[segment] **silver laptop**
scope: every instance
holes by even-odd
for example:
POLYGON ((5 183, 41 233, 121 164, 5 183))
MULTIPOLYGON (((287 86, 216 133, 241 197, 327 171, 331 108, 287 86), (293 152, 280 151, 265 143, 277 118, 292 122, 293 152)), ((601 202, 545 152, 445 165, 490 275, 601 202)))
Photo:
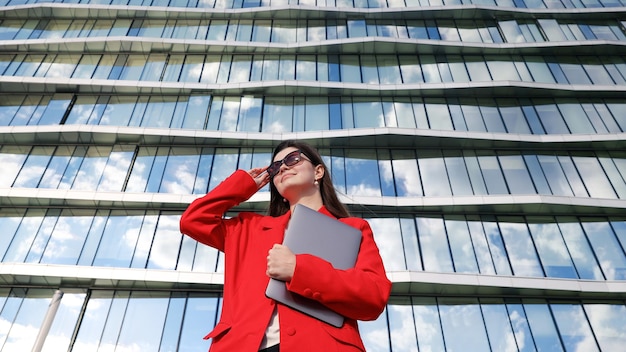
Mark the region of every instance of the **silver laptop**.
MULTIPOLYGON (((337 269, 348 269, 354 267, 360 246, 361 236, 360 230, 343 223, 333 218, 302 205, 297 204, 294 208, 283 242, 295 254, 305 253, 315 255, 328 261, 337 269)), ((318 302, 287 290, 285 282, 271 278, 266 290, 266 296, 300 311, 337 327, 341 327, 344 320, 343 316, 327 308, 318 302)))

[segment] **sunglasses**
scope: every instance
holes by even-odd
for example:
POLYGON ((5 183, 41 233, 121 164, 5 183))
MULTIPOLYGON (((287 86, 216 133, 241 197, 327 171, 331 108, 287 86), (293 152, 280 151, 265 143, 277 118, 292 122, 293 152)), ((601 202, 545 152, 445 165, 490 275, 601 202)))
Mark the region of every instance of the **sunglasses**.
POLYGON ((281 160, 272 162, 267 169, 268 175, 272 178, 279 173, 282 164, 284 164, 288 167, 294 166, 303 160, 308 160, 305 158, 303 158, 303 153, 299 149, 288 154, 281 160))

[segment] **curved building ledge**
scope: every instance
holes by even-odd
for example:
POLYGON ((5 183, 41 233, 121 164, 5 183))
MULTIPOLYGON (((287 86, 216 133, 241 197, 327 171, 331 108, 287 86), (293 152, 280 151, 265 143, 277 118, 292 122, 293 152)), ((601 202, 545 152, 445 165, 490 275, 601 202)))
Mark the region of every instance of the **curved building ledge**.
MULTIPOLYGON (((392 282, 392 295, 406 295, 494 297, 552 298, 559 299, 623 299, 626 289, 626 281, 600 281, 548 278, 538 278, 470 274, 403 271, 399 272, 389 272, 388 276, 392 282)), ((41 287, 62 289, 67 286, 70 290, 90 289, 133 290, 175 291, 180 290, 191 291, 196 290, 219 293, 223 286, 223 274, 215 273, 149 269, 141 269, 22 263, 0 263, 0 287, 41 287)))
POLYGON ((551 135, 540 135, 462 131, 432 130, 390 127, 364 128, 337 130, 274 133, 270 132, 252 132, 220 131, 142 127, 122 127, 98 125, 37 125, 35 126, 12 126, 0 127, 0 144, 23 145, 58 145, 71 144, 109 145, 122 144, 195 146, 251 147, 272 148, 281 141, 287 139, 296 139, 306 141, 320 148, 362 148, 383 147, 406 148, 437 148, 442 147, 472 149, 527 149, 535 151, 560 149, 593 150, 612 150, 621 151, 626 149, 626 133, 551 135))
POLYGON ((391 272, 387 274, 393 283, 392 294, 403 294, 437 296, 503 297, 546 298, 581 299, 618 299, 622 300, 626 291, 626 281, 601 281, 566 279, 537 277, 538 278, 454 273, 408 272, 391 272))
POLYGON ((566 8, 523 8, 481 5, 460 5, 378 8, 327 7, 307 5, 287 5, 241 8, 164 7, 156 6, 132 6, 89 4, 40 3, 8 6, 4 6, 0 12, 6 18, 33 18, 40 17, 71 18, 118 18, 139 17, 148 19, 294 19, 294 12, 299 12, 298 18, 305 17, 311 19, 343 19, 352 18, 356 15, 366 18, 381 19, 433 19, 448 18, 463 19, 492 18, 492 14, 513 16, 521 18, 568 18, 605 19, 607 14, 626 14, 626 7, 566 8))
POLYGON ((251 94, 261 95, 326 96, 337 96, 386 97, 409 96, 419 93, 421 97, 484 97, 543 98, 547 96, 555 98, 623 98, 626 93, 626 85, 574 85, 513 81, 498 81, 434 83, 379 84, 316 81, 278 80, 218 84, 204 83, 82 79, 68 79, 10 76, 0 76, 0 91, 15 93, 64 93, 87 94, 148 94, 169 95, 203 93, 208 94, 240 95, 251 94))
POLYGON ((124 53, 147 54, 151 53, 218 54, 310 54, 314 55, 331 54, 386 54, 392 51, 397 54, 414 54, 418 47, 421 54, 504 55, 502 54, 529 55, 615 55, 626 54, 626 41, 598 40, 549 42, 503 43, 485 43, 438 40, 393 38, 387 37, 364 37, 288 43, 245 42, 231 41, 211 41, 195 39, 177 39, 142 37, 82 37, 80 38, 12 40, 0 40, 0 49, 5 52, 46 53, 53 52, 66 53, 103 52, 106 47, 106 53, 124 53))
MULTIPOLYGON (((396 216, 400 213, 409 212, 441 214, 475 214, 534 215, 625 216, 626 200, 612 199, 584 198, 543 195, 499 195, 432 197, 388 197, 352 196, 340 195, 340 200, 357 212, 366 211, 368 215, 372 212, 377 216, 396 216)), ((202 195, 185 195, 158 193, 135 193, 23 188, 0 188, 0 207, 21 208, 53 207, 89 209, 162 210, 184 211, 190 203, 202 195)), ((233 211, 249 211, 266 212, 270 196, 269 192, 263 191, 254 195, 246 202, 233 209, 233 211)))

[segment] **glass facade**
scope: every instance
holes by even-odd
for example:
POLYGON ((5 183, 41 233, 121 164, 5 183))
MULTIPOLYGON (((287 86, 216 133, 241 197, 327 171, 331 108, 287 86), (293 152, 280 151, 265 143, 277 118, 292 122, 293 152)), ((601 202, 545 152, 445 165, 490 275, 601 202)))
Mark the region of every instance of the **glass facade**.
MULTIPOLYGON (((358 323, 367 351, 618 351, 626 344, 626 118, 626 22, 624 1, 288 0, 257 1, 135 0, 74 0, 70 1, 0 0, 0 327, 0 352, 32 350, 36 336, 45 336, 42 351, 205 351, 212 342, 201 339, 219 319, 224 255, 181 234, 178 227, 181 211, 236 170, 268 165, 274 145, 285 139, 299 138, 318 147, 341 197, 353 214, 369 221, 394 289, 384 313, 376 320, 358 323), (47 330, 47 312, 57 289, 64 294, 47 330)), ((229 214, 242 210, 265 212, 270 198, 267 187, 229 214)))

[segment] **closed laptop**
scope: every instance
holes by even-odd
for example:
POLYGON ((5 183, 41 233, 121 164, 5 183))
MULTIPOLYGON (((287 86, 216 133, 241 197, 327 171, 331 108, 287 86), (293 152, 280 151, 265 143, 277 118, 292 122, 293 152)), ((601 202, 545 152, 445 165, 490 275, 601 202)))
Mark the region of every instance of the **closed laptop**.
MULTIPOLYGON (((334 218, 318 212, 303 205, 297 204, 294 208, 283 242, 294 254, 311 254, 326 260, 332 264, 334 268, 344 270, 354 267, 360 246, 361 236, 360 230, 343 223, 334 218)), ((271 278, 266 291, 266 296, 304 313, 326 322, 339 328, 343 323, 344 317, 324 306, 318 302, 287 290, 285 282, 271 278)))

